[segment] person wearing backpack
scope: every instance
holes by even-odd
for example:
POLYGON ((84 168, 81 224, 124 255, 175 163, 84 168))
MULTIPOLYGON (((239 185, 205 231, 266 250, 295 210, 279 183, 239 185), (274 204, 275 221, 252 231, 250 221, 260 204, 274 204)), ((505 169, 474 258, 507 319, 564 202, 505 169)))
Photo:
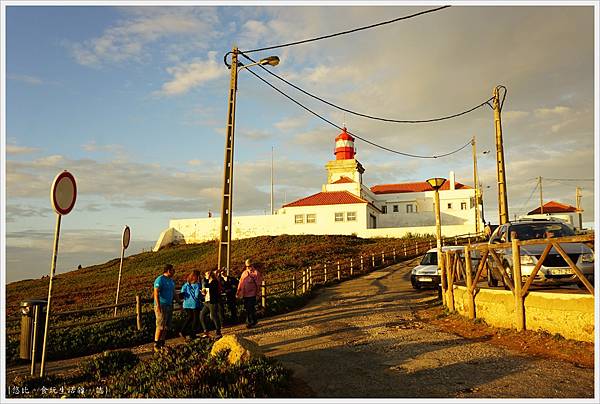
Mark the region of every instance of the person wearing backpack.
POLYGON ((247 328, 253 327, 257 324, 256 309, 257 302, 260 301, 261 295, 261 286, 263 278, 261 273, 254 267, 251 260, 247 259, 245 262, 245 269, 242 273, 237 290, 236 297, 238 298, 242 298, 245 310, 247 314, 247 328))
POLYGON ((200 274, 199 270, 194 270, 187 276, 187 282, 182 285, 181 292, 183 302, 182 306, 186 316, 180 332, 180 336, 188 338, 194 337, 197 333, 200 310, 202 306, 201 287, 199 282, 200 274))

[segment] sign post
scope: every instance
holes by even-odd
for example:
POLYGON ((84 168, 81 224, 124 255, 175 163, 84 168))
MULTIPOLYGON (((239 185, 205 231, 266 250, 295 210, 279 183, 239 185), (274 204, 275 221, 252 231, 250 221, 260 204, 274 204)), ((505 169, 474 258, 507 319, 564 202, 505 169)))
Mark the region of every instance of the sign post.
POLYGON ((115 303, 114 313, 113 317, 116 317, 117 313, 117 308, 119 297, 120 286, 121 280, 122 268, 124 256, 124 250, 128 247, 130 240, 130 228, 126 225, 123 231, 122 238, 122 245, 120 262, 118 282, 117 287, 115 303))
POLYGON ((43 342, 43 346, 41 362, 40 377, 44 377, 45 371, 45 363, 51 305, 53 279, 56 267, 61 220, 62 216, 67 214, 73 209, 76 199, 77 191, 75 179, 72 174, 65 170, 57 175, 54 180, 51 189, 50 197, 52 206, 57 215, 55 230, 54 242, 50 273, 49 278, 49 284, 46 313, 46 318, 43 342))

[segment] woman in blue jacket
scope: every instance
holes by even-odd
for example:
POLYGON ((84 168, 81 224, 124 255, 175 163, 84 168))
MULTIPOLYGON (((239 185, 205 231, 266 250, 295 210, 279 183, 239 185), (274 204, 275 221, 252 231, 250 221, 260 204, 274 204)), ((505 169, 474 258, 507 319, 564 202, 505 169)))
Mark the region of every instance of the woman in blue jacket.
POLYGON ((198 327, 199 314, 203 304, 203 298, 201 292, 201 284, 199 283, 200 271, 194 270, 187 276, 187 282, 182 285, 181 292, 183 299, 183 307, 186 317, 181 329, 180 336, 190 338, 196 335, 198 327))

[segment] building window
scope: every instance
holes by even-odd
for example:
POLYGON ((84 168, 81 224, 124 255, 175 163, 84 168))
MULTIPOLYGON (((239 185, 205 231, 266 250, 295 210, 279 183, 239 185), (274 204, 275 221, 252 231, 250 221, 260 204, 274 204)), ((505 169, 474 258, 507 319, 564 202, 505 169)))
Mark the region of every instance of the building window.
POLYGON ((398 205, 393 205, 393 212, 397 212, 399 211, 398 209, 398 205))
POLYGON ((316 214, 307 214, 306 217, 306 223, 316 223, 316 214))
POLYGON ((346 220, 349 221, 356 221, 356 212, 347 212, 346 216, 346 220))
POLYGON ((461 210, 467 210, 467 203, 465 202, 461 202, 461 210))
POLYGON ((406 207, 406 213, 414 213, 414 205, 412 204, 407 204, 406 207))
POLYGON ((304 223, 304 215, 300 214, 296 214, 298 215, 295 215, 295 224, 300 224, 304 223))
POLYGON ((447 205, 447 209, 451 210, 452 208, 452 203, 448 203, 447 205))
POLYGON ((382 206, 382 213, 385 214, 387 213, 387 206, 383 205, 385 206, 382 206))
POLYGON ((336 212, 335 215, 335 222, 343 222, 344 220, 344 213, 342 212, 336 212))

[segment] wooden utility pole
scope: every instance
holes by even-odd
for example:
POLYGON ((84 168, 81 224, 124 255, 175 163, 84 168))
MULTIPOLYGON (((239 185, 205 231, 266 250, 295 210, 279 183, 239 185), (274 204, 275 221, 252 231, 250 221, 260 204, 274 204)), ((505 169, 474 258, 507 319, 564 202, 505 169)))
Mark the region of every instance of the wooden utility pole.
POLYGON ((231 63, 230 68, 231 72, 229 96, 228 109, 228 119, 226 129, 223 190, 221 212, 221 224, 220 239, 218 255, 218 269, 226 267, 229 274, 230 260, 231 226, 231 220, 233 185, 234 144, 235 116, 238 64, 238 47, 233 47, 231 54, 231 63))
POLYGON ((542 214, 544 213, 543 208, 543 195, 542 182, 542 178, 540 175, 538 178, 538 184, 540 192, 540 214, 542 214))
POLYGON ((270 190, 271 192, 270 199, 271 211, 271 215, 275 214, 274 213, 274 148, 272 145, 271 164, 271 186, 270 190))
POLYGON ((582 219, 581 200, 582 196, 580 187, 576 187, 576 209, 578 214, 579 228, 581 231, 582 227, 582 219))
POLYGON ((501 225, 509 221, 507 198, 506 181, 504 157, 501 120, 501 110, 503 105, 504 97, 501 103, 499 93, 501 89, 505 89, 504 96, 506 95, 506 88, 503 86, 496 86, 493 91, 493 100, 494 118, 496 138, 497 164, 498 199, 499 209, 499 224, 501 225))
POLYGON ((473 170, 474 180, 475 194, 474 198, 475 202, 475 232, 479 234, 481 230, 480 227, 479 196, 478 176, 477 169, 476 145, 476 139, 474 135, 471 144, 472 144, 473 160, 473 170))

